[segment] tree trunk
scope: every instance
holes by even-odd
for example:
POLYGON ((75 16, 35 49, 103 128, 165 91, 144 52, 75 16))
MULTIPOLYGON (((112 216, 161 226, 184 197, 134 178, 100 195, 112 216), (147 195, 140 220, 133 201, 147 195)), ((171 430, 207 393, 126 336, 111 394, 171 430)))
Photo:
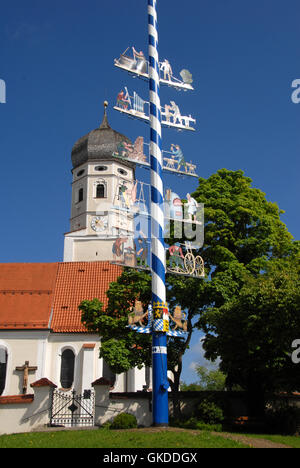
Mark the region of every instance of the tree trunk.
POLYGON ((249 377, 247 387, 247 405, 249 416, 257 418, 263 418, 265 410, 265 392, 264 387, 261 382, 260 379, 253 375, 249 377))
MULTIPOLYGON (((173 375, 174 377, 174 381, 170 380, 169 380, 171 388, 172 394, 173 413, 173 417, 178 420, 181 416, 181 411, 180 404, 179 395, 180 377, 182 368, 182 364, 181 363, 180 369, 179 371, 179 366, 177 366, 177 370, 173 369, 172 370, 173 375)), ((182 356, 181 359, 182 361, 182 356)))
POLYGON ((174 376, 174 380, 169 379, 169 381, 171 388, 173 399, 172 398, 173 408, 173 415, 175 419, 181 418, 181 409, 179 396, 180 380, 181 375, 182 371, 182 365, 183 356, 185 352, 189 345, 191 339, 192 333, 192 322, 191 318, 192 314, 188 314, 187 327, 188 332, 188 336, 185 342, 184 350, 179 354, 178 358, 178 362, 176 366, 170 369, 174 376))

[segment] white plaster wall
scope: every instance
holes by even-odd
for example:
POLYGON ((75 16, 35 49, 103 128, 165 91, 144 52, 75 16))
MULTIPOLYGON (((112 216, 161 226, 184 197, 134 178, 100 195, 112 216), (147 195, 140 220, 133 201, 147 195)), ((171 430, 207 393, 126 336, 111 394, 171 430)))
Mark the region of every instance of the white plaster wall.
POLYGON ((44 367, 43 362, 46 355, 47 341, 49 335, 49 331, 4 331, 0 330, 0 345, 7 348, 8 356, 6 383, 2 396, 9 395, 17 395, 22 393, 23 373, 15 370, 17 366, 22 366, 28 360, 30 366, 38 366, 37 372, 29 372, 28 385, 28 393, 30 389, 30 384, 45 376, 43 375, 44 367))
POLYGON ((6 404, 0 404, 0 434, 6 434, 26 432, 36 431, 49 423, 50 417, 50 413, 51 401, 50 397, 51 391, 50 387, 40 387, 33 390, 31 387, 29 393, 34 393, 34 400, 30 403, 6 404))
POLYGON ((130 398, 126 396, 118 398, 109 398, 109 387, 101 385, 97 385, 94 387, 95 391, 95 425, 102 426, 105 422, 113 420, 119 413, 126 412, 136 416, 138 425, 149 426, 152 424, 152 413, 150 410, 150 401, 148 397, 141 398, 138 393, 130 398))
MULTIPOLYGON (((51 333, 48 331, 0 331, 0 346, 7 349, 8 355, 6 385, 2 396, 13 395, 18 395, 22 393, 23 373, 14 369, 18 366, 22 366, 28 359, 30 366, 36 366, 39 368, 34 372, 30 372, 28 382, 28 394, 30 391, 30 384, 44 377, 48 379, 60 388, 61 355, 64 349, 72 349, 75 355, 74 389, 80 394, 85 389, 91 388, 92 382, 103 376, 102 370, 103 368, 102 360, 99 356, 100 338, 98 335, 90 334, 75 334, 51 333), (92 343, 96 345, 92 350, 83 348, 86 343, 90 344, 92 343)), ((117 375, 113 391, 116 392, 143 390, 145 383, 145 368, 139 370, 134 368, 126 374, 117 375)))
MULTIPOLYGON (((101 376, 102 367, 99 356, 100 336, 89 334, 68 334, 52 333, 49 337, 49 350, 47 354, 47 363, 46 367, 47 371, 47 378, 57 385, 59 389, 61 386, 60 381, 61 359, 62 352, 66 349, 71 349, 75 355, 74 389, 81 394, 83 382, 85 386, 87 382, 85 375, 85 371, 91 378, 88 388, 91 388, 92 382, 101 376), (90 353, 88 362, 89 368, 85 370, 83 366, 84 362, 84 353, 86 352, 90 353), (94 343, 95 345, 94 350, 84 350, 83 345, 88 343, 94 343)), ((86 385, 83 389, 87 389, 86 385)))
POLYGON ((72 261, 108 261, 113 260, 112 246, 114 241, 110 239, 103 239, 99 238, 93 239, 89 238, 83 238, 81 239, 74 239, 73 257, 72 261))

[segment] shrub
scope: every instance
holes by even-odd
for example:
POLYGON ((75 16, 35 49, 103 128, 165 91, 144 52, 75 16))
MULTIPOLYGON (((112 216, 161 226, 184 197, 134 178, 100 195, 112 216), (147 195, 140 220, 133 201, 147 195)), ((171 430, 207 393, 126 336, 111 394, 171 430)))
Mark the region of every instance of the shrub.
POLYGON ((298 422, 300 418, 300 409, 295 407, 289 406, 286 402, 274 408, 269 408, 266 412, 266 422, 269 432, 290 435, 295 435, 298 431, 298 422))
POLYGON ((197 407, 196 414, 195 414, 198 420, 207 424, 208 424, 212 425, 221 423, 224 419, 223 411, 221 407, 220 407, 215 403, 214 402, 207 399, 203 399, 197 407))
POLYGON ((222 424, 207 424, 200 421, 198 421, 196 425, 196 429, 198 430, 207 431, 213 432, 211 431, 218 432, 222 432, 223 429, 222 424))
POLYGON ((119 413, 114 419, 110 426, 110 429, 125 429, 136 428, 137 426, 137 421, 135 416, 131 414, 127 413, 119 413))
POLYGON ((180 427, 186 429, 194 429, 204 431, 209 431, 222 432, 222 425, 220 424, 208 424, 198 420, 197 418, 193 417, 190 418, 186 420, 170 419, 170 425, 174 427, 180 427))

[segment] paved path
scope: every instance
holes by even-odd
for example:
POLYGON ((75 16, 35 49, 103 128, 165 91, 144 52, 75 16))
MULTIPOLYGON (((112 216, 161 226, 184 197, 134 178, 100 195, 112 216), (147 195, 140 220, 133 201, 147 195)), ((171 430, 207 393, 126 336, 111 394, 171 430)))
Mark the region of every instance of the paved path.
POLYGON ((217 436, 218 435, 222 437, 230 439, 249 445, 254 448, 292 448, 284 444, 278 443, 273 442, 269 440, 261 438, 254 438, 247 436, 239 434, 213 432, 212 434, 217 436))
MULTIPOLYGON (((258 438, 254 438, 241 434, 237 434, 222 432, 211 432, 211 434, 240 442, 251 447, 256 448, 292 448, 284 444, 276 443, 266 439, 258 438)), ((199 431, 191 429, 187 429, 172 427, 171 426, 166 428, 160 428, 152 427, 140 429, 130 429, 133 431, 157 432, 162 431, 168 431, 185 432, 189 431, 194 434, 198 434, 203 431, 199 431)))

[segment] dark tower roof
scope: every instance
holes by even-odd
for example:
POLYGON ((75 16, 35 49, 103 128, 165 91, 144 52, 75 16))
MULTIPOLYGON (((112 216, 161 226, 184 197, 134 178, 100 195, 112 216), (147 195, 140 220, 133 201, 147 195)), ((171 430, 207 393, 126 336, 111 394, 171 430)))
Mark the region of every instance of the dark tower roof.
MULTIPOLYGON (((82 137, 74 144, 71 155, 73 169, 88 161, 110 160, 115 158, 112 156, 113 152, 117 152, 117 147, 120 142, 126 142, 131 144, 131 141, 125 136, 111 128, 108 122, 106 110, 108 104, 105 100, 104 105, 104 116, 100 127, 90 132, 86 135, 82 137)), ((125 161, 121 163, 134 168, 134 164, 125 161)))

